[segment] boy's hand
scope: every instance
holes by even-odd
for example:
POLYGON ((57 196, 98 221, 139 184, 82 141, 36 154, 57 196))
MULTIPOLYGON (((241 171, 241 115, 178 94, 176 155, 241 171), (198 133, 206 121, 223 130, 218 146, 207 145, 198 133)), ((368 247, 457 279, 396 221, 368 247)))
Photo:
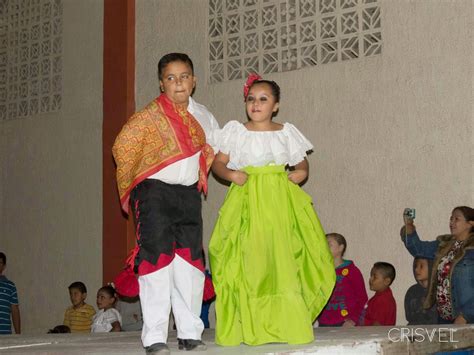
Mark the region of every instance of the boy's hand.
POLYGON ((296 170, 290 171, 288 174, 288 179, 294 183, 297 184, 299 184, 305 180, 308 176, 308 172, 307 170, 297 169, 296 170))
POLYGON ((246 182, 248 178, 248 176, 245 172, 237 170, 232 172, 231 179, 232 182, 240 186, 243 186, 246 182))
POLYGON ((354 321, 350 319, 347 319, 347 321, 346 319, 342 325, 342 327, 354 327, 356 325, 354 321))

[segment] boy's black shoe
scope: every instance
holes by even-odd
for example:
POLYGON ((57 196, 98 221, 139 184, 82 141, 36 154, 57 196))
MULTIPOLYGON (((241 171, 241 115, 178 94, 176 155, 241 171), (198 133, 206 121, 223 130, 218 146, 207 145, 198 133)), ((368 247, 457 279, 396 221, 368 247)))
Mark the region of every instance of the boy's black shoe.
POLYGON ((165 355, 170 354, 170 351, 168 347, 165 343, 155 343, 150 346, 145 348, 146 354, 149 355, 165 355))
POLYGON ((179 350, 183 350, 190 351, 192 350, 197 351, 205 351, 207 348, 206 344, 201 341, 202 340, 188 339, 182 339, 178 338, 178 346, 179 350))

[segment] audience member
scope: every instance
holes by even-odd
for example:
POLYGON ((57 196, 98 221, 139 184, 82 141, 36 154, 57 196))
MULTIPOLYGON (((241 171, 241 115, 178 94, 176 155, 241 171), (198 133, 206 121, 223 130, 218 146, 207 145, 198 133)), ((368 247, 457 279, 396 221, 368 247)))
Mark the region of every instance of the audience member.
POLYGON ((435 241, 421 241, 417 233, 413 219, 405 213, 403 215, 405 224, 401 230, 401 238, 411 255, 434 259, 432 269, 427 296, 424 303, 424 309, 430 309, 435 303, 438 315, 438 323, 445 324, 469 324, 474 323, 474 215, 474 209, 467 206, 460 206, 453 209, 449 224, 450 234, 439 236, 435 241))
POLYGON ((200 317, 203 322, 205 328, 210 328, 209 315, 210 306, 215 300, 216 295, 212 281, 212 277, 210 271, 206 267, 207 263, 206 262, 206 256, 204 250, 202 252, 202 259, 205 270, 204 271, 205 277, 203 295, 203 299, 200 317))
POLYGON ((434 305, 429 309, 427 310, 422 307, 425 300, 427 292, 429 280, 430 271, 432 264, 432 260, 419 257, 415 257, 413 265, 413 273, 417 282, 408 289, 406 293, 404 302, 405 310, 405 315, 409 325, 432 324, 437 324, 437 315, 436 306, 434 305))
POLYGON ((122 318, 120 314, 114 307, 117 299, 115 290, 110 284, 99 289, 97 293, 97 306, 99 310, 95 315, 92 323, 91 332, 97 333, 100 332, 120 332, 121 330, 122 318))
POLYGON ((6 255, 2 252, 0 252, 0 334, 12 334, 12 323, 16 334, 21 334, 21 323, 19 305, 17 291, 15 284, 4 275, 3 274, 6 268, 6 255))
POLYGON ((329 301, 325 308, 318 318, 319 326, 323 327, 326 326, 343 326, 345 327, 357 325, 364 307, 368 299, 364 281, 362 274, 353 261, 343 259, 347 246, 346 239, 341 234, 335 233, 331 233, 326 235, 329 247, 333 256, 336 273, 336 284, 329 301))
POLYGON ((391 291, 390 286, 394 280, 396 275, 395 267, 387 262, 376 262, 372 268, 369 281, 370 289, 376 293, 368 302, 363 314, 363 318, 362 325, 369 326, 374 326, 383 325, 381 326, 395 325, 396 321, 396 302, 391 291))
POLYGON ((87 289, 83 282, 78 281, 72 283, 68 288, 72 306, 68 307, 64 316, 64 325, 68 326, 72 333, 78 332, 87 333, 91 332, 92 319, 96 312, 94 308, 91 305, 84 303, 87 296, 87 289))
POLYGON ((142 330, 143 324, 143 320, 139 296, 133 297, 127 297, 117 294, 118 298, 115 307, 122 317, 122 331, 137 331, 142 330))

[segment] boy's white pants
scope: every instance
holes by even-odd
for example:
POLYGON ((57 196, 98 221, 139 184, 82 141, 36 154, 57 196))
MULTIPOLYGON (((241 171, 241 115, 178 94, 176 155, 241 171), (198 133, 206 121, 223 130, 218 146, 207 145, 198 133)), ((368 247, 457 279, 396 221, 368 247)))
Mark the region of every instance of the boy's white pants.
POLYGON ((167 266, 152 273, 139 277, 140 299, 143 316, 142 341, 145 348, 155 343, 167 343, 170 309, 172 309, 176 325, 178 338, 185 339, 195 339, 200 340, 204 327, 200 314, 202 305, 204 281, 204 273, 192 266, 176 253, 173 261, 167 266))

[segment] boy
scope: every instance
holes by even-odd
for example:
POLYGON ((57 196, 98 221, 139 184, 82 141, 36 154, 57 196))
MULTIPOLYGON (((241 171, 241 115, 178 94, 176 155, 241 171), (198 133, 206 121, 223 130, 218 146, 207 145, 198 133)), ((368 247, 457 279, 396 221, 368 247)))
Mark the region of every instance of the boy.
POLYGON ((161 95, 129 119, 117 137, 112 150, 117 166, 117 182, 122 208, 127 214, 130 206, 135 219, 137 242, 132 266, 138 271, 139 293, 143 316, 142 341, 147 354, 170 354, 167 344, 169 315, 172 308, 177 328, 179 350, 205 350, 206 346, 201 340, 204 325, 200 318, 204 281, 204 267, 201 259, 202 251, 202 240, 201 191, 207 192, 207 175, 215 153, 211 139, 219 124, 206 107, 194 101, 191 96, 195 88, 196 80, 191 59, 184 53, 169 53, 162 57, 158 64, 158 73, 161 95))
POLYGON ((431 271, 432 261, 428 259, 420 257, 415 257, 413 267, 414 276, 417 283, 411 286, 407 291, 404 302, 405 308, 405 315, 409 325, 432 324, 438 324, 438 316, 435 304, 429 309, 424 309, 423 305, 427 292, 431 271))
POLYGON ((395 325, 396 321, 396 303, 391 291, 390 286, 395 278, 396 274, 395 269, 390 263, 384 262, 376 262, 372 268, 371 275, 369 280, 370 290, 375 291, 375 295, 369 300, 366 307, 362 325, 369 326, 380 326, 395 325))
POLYGON ((16 285, 2 274, 6 267, 6 255, 0 251, 0 334, 12 334, 11 326, 13 325, 16 334, 21 334, 21 322, 16 285))
POLYGON ((77 332, 86 333, 91 333, 92 319, 96 312, 94 308, 84 302, 87 296, 87 290, 85 284, 78 281, 72 283, 68 288, 72 305, 65 310, 64 321, 64 325, 70 328, 71 333, 77 332))

